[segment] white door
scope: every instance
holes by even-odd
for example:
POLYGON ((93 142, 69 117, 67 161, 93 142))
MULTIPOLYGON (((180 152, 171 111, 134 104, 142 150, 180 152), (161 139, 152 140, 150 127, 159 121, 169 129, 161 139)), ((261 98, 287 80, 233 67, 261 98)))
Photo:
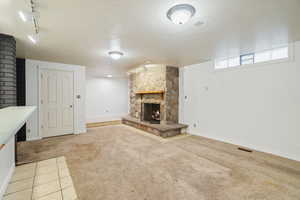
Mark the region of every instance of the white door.
POLYGON ((40 94, 41 100, 40 105, 41 111, 40 109, 41 127, 42 137, 48 137, 74 133, 73 132, 74 117, 73 104, 73 72, 54 70, 48 70, 42 69, 40 73, 40 79, 41 77, 40 86, 40 94))

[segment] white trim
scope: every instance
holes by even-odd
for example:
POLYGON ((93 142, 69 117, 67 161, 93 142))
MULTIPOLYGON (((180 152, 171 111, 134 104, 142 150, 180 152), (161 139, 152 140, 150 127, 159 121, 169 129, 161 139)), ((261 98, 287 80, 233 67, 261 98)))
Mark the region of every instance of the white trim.
POLYGON ((37 65, 38 77, 38 89, 37 94, 38 92, 38 117, 37 121, 38 127, 38 138, 41 138, 42 140, 42 130, 41 126, 42 128, 41 122, 42 122, 41 118, 42 120, 41 103, 41 93, 40 95, 41 87, 41 74, 42 76, 41 71, 39 65, 37 65))
POLYGON ((87 132, 86 127, 87 126, 83 127, 80 128, 76 129, 75 128, 74 134, 78 134, 85 133, 87 132))
POLYGON ((184 118, 184 108, 185 100, 184 83, 184 68, 179 68, 179 106, 178 110, 179 114, 179 123, 184 123, 185 119, 184 118))
POLYGON ((15 163, 13 163, 13 164, 10 168, 6 177, 1 186, 0 191, 0 199, 2 199, 5 193, 9 183, 15 170, 15 163))
POLYGON ((73 81, 72 79, 73 87, 73 98, 72 102, 73 110, 73 132, 72 130, 73 134, 75 134, 75 122, 76 124, 75 117, 75 102, 76 98, 75 91, 76 93, 75 86, 75 73, 76 72, 72 71, 72 77, 73 81))
POLYGON ((87 119, 87 123, 92 123, 103 122, 112 121, 121 120, 121 118, 128 115, 128 113, 125 113, 121 114, 111 114, 109 115, 95 116, 90 117, 87 119))
POLYGON ((26 141, 30 141, 41 140, 43 138, 41 137, 34 137, 32 138, 27 138, 26 141))

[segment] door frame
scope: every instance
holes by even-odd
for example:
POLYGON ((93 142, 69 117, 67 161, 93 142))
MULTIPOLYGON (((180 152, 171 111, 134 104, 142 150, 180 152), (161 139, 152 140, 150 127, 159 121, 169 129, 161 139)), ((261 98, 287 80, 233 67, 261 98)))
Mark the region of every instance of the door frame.
POLYGON ((73 122, 72 133, 70 134, 75 134, 75 122, 76 124, 75 117, 75 116, 78 113, 74 113, 77 112, 77 104, 75 104, 76 99, 75 88, 75 70, 73 69, 63 68, 60 66, 56 67, 50 66, 52 67, 43 66, 39 66, 37 67, 38 69, 38 126, 39 134, 38 132, 39 138, 46 138, 43 136, 42 119, 42 108, 41 99, 42 101, 41 92, 41 77, 42 71, 46 70, 51 71, 71 72, 73 73, 73 122))

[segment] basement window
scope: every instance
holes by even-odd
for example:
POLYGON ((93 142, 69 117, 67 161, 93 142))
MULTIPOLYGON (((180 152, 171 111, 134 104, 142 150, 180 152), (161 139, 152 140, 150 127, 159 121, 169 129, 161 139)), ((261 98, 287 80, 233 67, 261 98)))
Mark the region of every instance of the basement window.
POLYGON ((272 51, 263 51, 265 52, 260 52, 255 54, 255 63, 265 62, 271 60, 272 51))
POLYGON ((240 65, 253 64, 254 64, 254 55, 256 54, 252 53, 251 54, 241 55, 240 58, 240 65))
POLYGON ((226 59, 224 60, 219 60, 215 62, 215 69, 223 69, 228 67, 228 60, 226 59))
POLYGON ((235 57, 233 58, 229 58, 228 61, 228 67, 235 67, 240 65, 240 57, 235 57))
POLYGON ((275 60, 287 58, 289 57, 289 51, 288 47, 282 47, 284 48, 279 48, 272 50, 272 60, 275 60))
POLYGON ((289 59, 290 55, 290 47, 287 45, 277 48, 275 48, 268 50, 260 52, 256 52, 247 54, 244 54, 239 56, 222 59, 219 59, 215 60, 215 68, 216 70, 230 68, 239 67, 245 65, 251 65, 259 63, 266 63, 283 60, 289 59))

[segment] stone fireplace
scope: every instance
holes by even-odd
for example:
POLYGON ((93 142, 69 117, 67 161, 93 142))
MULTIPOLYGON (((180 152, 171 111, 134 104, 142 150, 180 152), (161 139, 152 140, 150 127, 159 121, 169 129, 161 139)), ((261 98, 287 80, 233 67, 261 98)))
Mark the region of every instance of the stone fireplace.
POLYGON ((147 65, 147 67, 142 68, 138 68, 137 72, 130 75, 130 116, 123 118, 123 123, 139 128, 163 137, 173 136, 181 133, 183 128, 187 126, 178 124, 178 115, 179 93, 179 68, 163 65, 147 65), (177 129, 174 131, 174 126, 177 129))

